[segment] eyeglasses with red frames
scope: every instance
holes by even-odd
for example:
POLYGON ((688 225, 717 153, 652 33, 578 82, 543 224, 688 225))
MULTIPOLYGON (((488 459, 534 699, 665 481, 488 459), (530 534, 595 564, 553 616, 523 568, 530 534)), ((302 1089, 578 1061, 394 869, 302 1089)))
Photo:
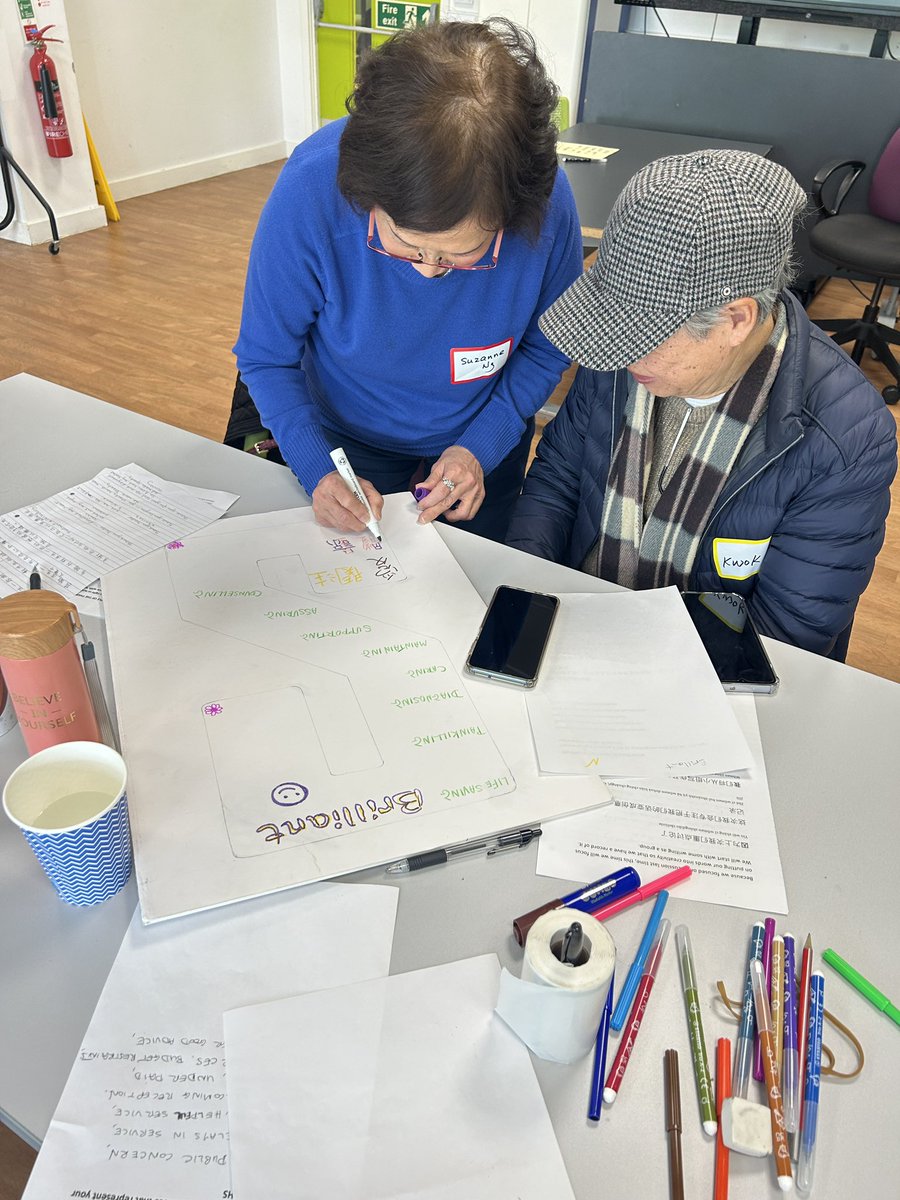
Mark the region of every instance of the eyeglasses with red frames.
POLYGON ((375 244, 375 212, 370 212, 366 244, 369 249, 380 255, 411 264, 420 264, 460 271, 481 271, 490 270, 496 267, 504 231, 499 229, 494 238, 490 262, 468 265, 456 262, 452 258, 439 255, 435 260, 429 260, 422 251, 410 256, 393 253, 375 244))

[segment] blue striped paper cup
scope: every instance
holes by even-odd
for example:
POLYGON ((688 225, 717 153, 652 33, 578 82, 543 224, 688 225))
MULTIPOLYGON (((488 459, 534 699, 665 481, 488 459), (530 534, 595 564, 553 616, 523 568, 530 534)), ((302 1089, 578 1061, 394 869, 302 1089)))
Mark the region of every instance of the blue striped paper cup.
POLYGON ((3 806, 10 819, 18 825, 60 897, 69 904, 81 906, 97 905, 120 891, 132 873, 131 842, 125 791, 126 769, 120 754, 103 744, 91 742, 68 742, 49 747, 26 760, 10 776, 3 791, 3 806))

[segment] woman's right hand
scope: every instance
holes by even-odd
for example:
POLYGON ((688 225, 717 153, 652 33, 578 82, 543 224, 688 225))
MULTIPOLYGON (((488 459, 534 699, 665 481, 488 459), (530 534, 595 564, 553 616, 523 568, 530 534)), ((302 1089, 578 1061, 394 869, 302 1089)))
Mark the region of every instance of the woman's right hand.
MULTIPOLYGON (((364 506, 356 497, 338 473, 334 471, 324 476, 314 490, 312 497, 312 506, 317 523, 342 532, 362 532, 367 526, 368 515, 364 506)), ((358 481, 370 505, 376 520, 380 520, 383 509, 383 497, 369 481, 359 477, 358 481)))

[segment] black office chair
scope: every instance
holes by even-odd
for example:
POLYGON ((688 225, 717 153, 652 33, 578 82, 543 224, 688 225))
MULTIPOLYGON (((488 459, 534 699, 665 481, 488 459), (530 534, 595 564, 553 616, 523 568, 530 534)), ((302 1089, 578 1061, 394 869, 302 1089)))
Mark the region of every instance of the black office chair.
POLYGON ((881 393, 888 404, 896 404, 900 398, 900 366, 890 347, 900 345, 900 333, 877 321, 883 287, 900 285, 900 132, 898 128, 883 152, 874 170, 868 196, 869 213, 838 214, 844 199, 866 164, 858 161, 833 161, 821 168, 814 180, 813 200, 823 219, 810 230, 809 243, 817 253, 852 274, 875 280, 874 292, 860 319, 814 321, 822 330, 832 333, 838 343, 855 342, 851 356, 859 364, 865 349, 870 349, 898 382, 884 388, 881 393), (823 199, 823 191, 831 176, 844 167, 848 170, 836 189, 833 209, 823 199))

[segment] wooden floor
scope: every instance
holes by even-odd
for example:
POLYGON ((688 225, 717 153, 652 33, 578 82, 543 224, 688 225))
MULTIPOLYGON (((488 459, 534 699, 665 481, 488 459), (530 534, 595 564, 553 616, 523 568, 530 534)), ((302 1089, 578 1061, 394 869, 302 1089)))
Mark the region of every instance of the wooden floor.
MULTIPOLYGON (((64 240, 59 257, 51 257, 45 247, 23 247, 0 240, 0 328, 0 379, 21 370, 218 440, 227 422, 235 368, 230 350, 237 333, 247 253, 260 208, 280 168, 272 164, 122 202, 122 223, 64 240)), ((900 483, 894 483, 895 508, 872 584, 860 603, 848 660, 860 668, 900 681, 900 483)), ((33 1153, 0 1125, 0 1200, 19 1200, 33 1160, 33 1153)), ((849 282, 832 281, 809 309, 813 317, 858 315, 864 303, 849 282)), ((890 381, 886 371, 868 360, 863 367, 878 388, 890 381)), ((35 430, 35 458, 39 462, 40 430, 35 430)))

